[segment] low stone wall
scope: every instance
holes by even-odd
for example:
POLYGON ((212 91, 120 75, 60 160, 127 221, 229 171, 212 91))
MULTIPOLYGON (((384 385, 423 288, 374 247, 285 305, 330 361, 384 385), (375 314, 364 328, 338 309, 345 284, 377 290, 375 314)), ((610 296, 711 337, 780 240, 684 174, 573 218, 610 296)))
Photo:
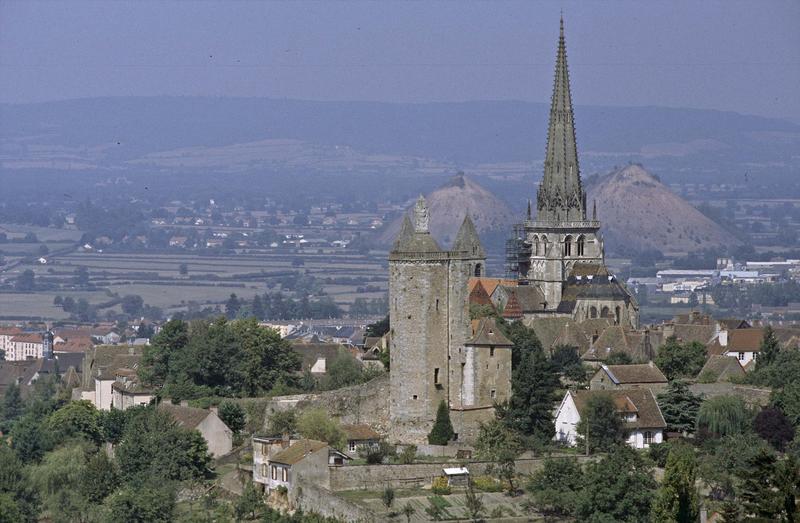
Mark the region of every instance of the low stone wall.
MULTIPOLYGON (((442 476, 442 468, 458 466, 451 462, 440 462, 438 463, 418 463, 406 465, 400 464, 336 466, 329 467, 330 481, 330 488, 335 491, 364 489, 369 490, 381 489, 387 487, 397 488, 429 486, 434 477, 442 476)), ((530 459, 520 459, 515 462, 517 472, 521 474, 531 474, 542 467, 545 458, 534 458, 530 459)), ((473 477, 483 475, 493 463, 489 462, 471 462, 466 465, 473 477)), ((578 456, 579 463, 598 458, 578 456)), ((563 459, 569 459, 566 455, 563 459)))
POLYGON ((323 516, 337 518, 348 522, 371 523, 377 521, 374 514, 367 509, 337 496, 332 492, 320 486, 306 483, 292 490, 290 494, 290 505, 295 508, 301 508, 305 512, 314 512, 323 516))

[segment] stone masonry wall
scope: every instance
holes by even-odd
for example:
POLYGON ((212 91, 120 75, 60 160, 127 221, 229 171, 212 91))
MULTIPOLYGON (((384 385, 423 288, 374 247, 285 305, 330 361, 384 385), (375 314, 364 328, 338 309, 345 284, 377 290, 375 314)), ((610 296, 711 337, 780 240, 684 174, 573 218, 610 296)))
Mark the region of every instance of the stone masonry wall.
POLYGON ((295 508, 301 508, 305 513, 312 512, 328 517, 337 518, 341 520, 350 522, 369 523, 377 521, 374 514, 367 509, 347 500, 342 499, 326 488, 317 485, 306 483, 294 490, 290 495, 290 505, 295 508))

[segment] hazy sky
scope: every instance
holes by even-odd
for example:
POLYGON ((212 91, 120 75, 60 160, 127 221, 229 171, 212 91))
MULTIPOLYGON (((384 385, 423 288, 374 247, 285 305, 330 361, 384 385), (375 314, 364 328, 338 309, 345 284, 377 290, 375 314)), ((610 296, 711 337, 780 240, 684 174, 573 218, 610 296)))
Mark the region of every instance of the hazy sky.
POLYGON ((665 2, 620 1, 577 2, 355 1, 331 0, 314 2, 198 1, 62 1, 0 0, 0 102, 23 102, 94 96, 165 95, 255 96, 325 100, 450 101, 485 99, 549 100, 560 10, 564 10, 569 60, 575 104, 652 105, 725 109, 754 114, 800 119, 800 0, 775 1, 665 2))

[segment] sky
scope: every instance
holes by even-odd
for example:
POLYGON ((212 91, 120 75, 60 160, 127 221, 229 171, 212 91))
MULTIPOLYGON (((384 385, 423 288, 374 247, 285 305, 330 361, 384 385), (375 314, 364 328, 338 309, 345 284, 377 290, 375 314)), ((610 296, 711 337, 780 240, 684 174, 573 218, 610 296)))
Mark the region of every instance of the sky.
POLYGON ((574 104, 579 105, 649 105, 716 109, 800 120, 800 2, 796 0, 722 1, 455 1, 168 1, 0 0, 0 102, 19 103, 102 96, 199 95, 402 102, 489 100, 549 101, 560 13, 563 9, 574 104))

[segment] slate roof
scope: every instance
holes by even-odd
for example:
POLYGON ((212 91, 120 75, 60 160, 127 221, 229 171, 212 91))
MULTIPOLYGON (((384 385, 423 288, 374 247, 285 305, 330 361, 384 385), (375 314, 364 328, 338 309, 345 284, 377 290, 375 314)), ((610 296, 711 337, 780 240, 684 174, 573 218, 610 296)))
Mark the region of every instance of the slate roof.
POLYGON ((623 425, 626 429, 662 429, 666 428, 666 423, 652 391, 648 388, 638 389, 590 390, 569 391, 580 414, 584 413, 589 398, 593 396, 609 395, 612 399, 619 414, 637 413, 636 421, 625 421, 623 425))
POLYGON ((632 364, 628 365, 602 365, 601 370, 605 372, 614 383, 620 385, 642 383, 667 383, 667 379, 664 375, 655 365, 649 364, 632 364))
POLYGON ((728 333, 728 342, 726 350, 730 352, 760 352, 764 333, 764 329, 758 328, 752 328, 750 329, 736 329, 728 333))
POLYGON ((341 427, 345 434, 347 441, 353 441, 378 440, 382 437, 368 425, 364 424, 355 424, 351 425, 342 425, 341 427))
POLYGON ((510 347, 514 344, 504 336, 497 326, 494 318, 481 318, 478 323, 477 327, 474 329, 472 337, 466 341, 466 345, 485 346, 510 347))
POLYGON ((716 329, 714 325, 710 324, 675 324, 673 334, 681 343, 698 342, 704 344, 708 344, 716 334, 716 329))
POLYGON ((157 408, 168 413, 182 426, 189 429, 194 429, 212 413, 208 410, 186 406, 176 405, 168 402, 160 403, 157 408))
POLYGON ((574 322, 571 318, 565 317, 546 317, 542 318, 535 318, 531 320, 528 326, 532 329, 541 343, 543 348, 547 350, 551 349, 555 346, 555 342, 564 329, 564 326, 574 322))
POLYGON ((288 465, 294 465, 310 454, 318 451, 328 446, 327 442, 306 439, 302 439, 294 443, 287 448, 270 457, 268 461, 288 465))
POLYGON ((485 252, 482 246, 477 231, 468 213, 464 219, 460 227, 453 245, 452 250, 458 252, 465 253, 477 257, 485 258, 485 252))
POLYGON ((392 250, 393 253, 420 253, 441 252, 441 249, 429 232, 416 232, 407 213, 405 214, 400 231, 394 243, 392 250))
POLYGON ((604 361, 612 352, 622 352, 626 353, 635 359, 638 358, 643 359, 652 357, 652 349, 648 345, 646 332, 626 330, 623 326, 617 325, 613 325, 606 328, 592 344, 590 348, 581 356, 583 360, 592 361, 604 361))
POLYGON ((732 376, 743 376, 745 372, 738 359, 734 356, 712 355, 708 360, 699 373, 698 378, 701 376, 708 376, 713 377, 714 381, 725 381, 732 376))
POLYGON ((0 361, 0 392, 4 391, 7 387, 13 383, 19 383, 23 393, 27 391, 27 386, 38 371, 41 366, 42 359, 36 360, 8 361, 0 361))

